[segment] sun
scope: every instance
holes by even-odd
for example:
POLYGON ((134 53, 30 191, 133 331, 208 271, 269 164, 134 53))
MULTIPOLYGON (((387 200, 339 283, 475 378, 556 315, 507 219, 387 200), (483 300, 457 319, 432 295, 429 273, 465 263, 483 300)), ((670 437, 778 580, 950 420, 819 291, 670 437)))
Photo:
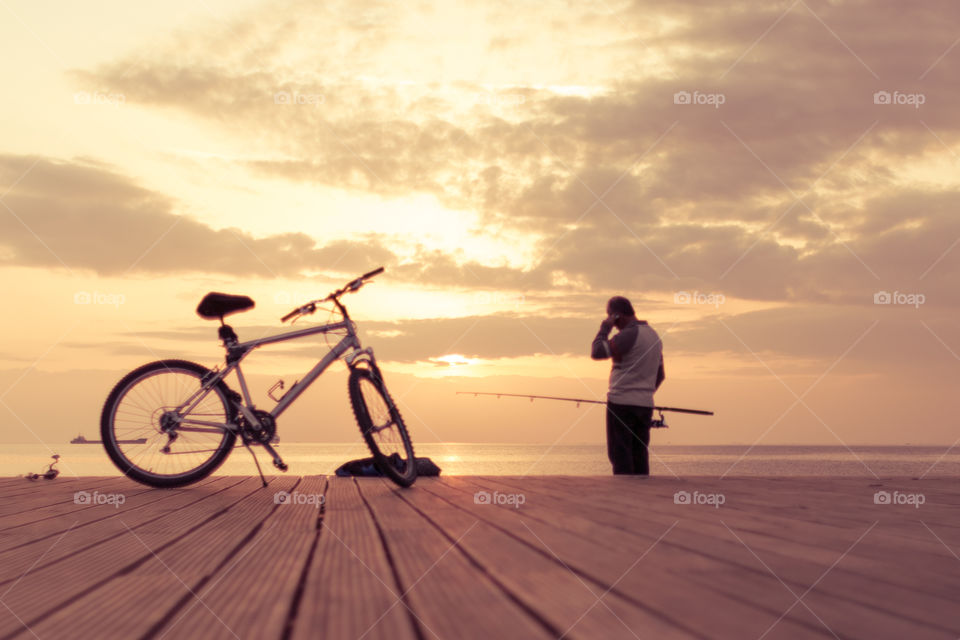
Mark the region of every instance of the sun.
POLYGON ((478 363, 481 360, 473 358, 468 358, 460 354, 449 354, 440 357, 430 358, 430 361, 438 365, 445 365, 453 367, 457 367, 470 365, 478 363))

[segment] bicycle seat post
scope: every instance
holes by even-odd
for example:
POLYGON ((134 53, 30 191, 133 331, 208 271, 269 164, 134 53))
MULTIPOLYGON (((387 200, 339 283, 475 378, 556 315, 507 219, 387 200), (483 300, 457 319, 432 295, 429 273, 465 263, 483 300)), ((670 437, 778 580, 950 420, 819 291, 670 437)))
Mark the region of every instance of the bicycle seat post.
POLYGON ((232 346, 238 342, 238 336, 230 325, 222 324, 218 329, 218 335, 220 340, 224 342, 224 346, 228 347, 232 346))

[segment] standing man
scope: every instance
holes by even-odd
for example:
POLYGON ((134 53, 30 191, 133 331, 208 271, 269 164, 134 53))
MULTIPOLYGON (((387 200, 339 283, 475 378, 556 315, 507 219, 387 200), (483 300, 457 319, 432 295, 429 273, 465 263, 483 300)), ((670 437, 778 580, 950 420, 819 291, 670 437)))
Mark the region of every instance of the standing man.
POLYGON ((596 360, 612 358, 613 362, 610 377, 606 419, 608 454, 615 474, 649 475, 648 444, 654 404, 653 395, 665 378, 661 340, 649 323, 637 319, 630 300, 616 295, 607 302, 607 314, 592 345, 591 357, 596 360), (620 331, 612 338, 607 339, 614 326, 620 331))

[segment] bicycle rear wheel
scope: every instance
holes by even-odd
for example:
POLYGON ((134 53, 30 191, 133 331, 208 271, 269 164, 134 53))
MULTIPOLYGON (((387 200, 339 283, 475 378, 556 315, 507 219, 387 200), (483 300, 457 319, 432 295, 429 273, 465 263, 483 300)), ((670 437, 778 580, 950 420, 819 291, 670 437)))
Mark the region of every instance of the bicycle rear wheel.
POLYGON ((125 475, 141 483, 156 487, 175 487, 195 482, 207 476, 220 466, 234 445, 237 435, 225 428, 233 412, 226 385, 221 382, 207 390, 203 389, 203 380, 212 372, 199 364, 180 360, 164 360, 145 365, 127 374, 112 390, 105 403, 101 417, 101 433, 104 446, 111 460, 125 475), (173 422, 174 440, 169 437, 170 426, 173 422))
POLYGON ((408 487, 415 481, 417 472, 413 446, 401 415, 390 397, 378 372, 364 368, 356 368, 351 371, 348 384, 351 402, 355 416, 365 441, 373 454, 374 460, 380 471, 401 486, 408 487))

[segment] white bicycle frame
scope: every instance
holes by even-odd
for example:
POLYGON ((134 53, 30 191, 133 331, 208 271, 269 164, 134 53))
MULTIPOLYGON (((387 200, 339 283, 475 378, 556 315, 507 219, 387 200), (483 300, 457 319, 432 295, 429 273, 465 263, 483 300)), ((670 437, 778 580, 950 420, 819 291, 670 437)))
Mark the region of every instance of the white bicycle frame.
MULTIPOLYGON (((265 345, 298 339, 312 335, 346 329, 347 333, 304 377, 292 385, 268 413, 276 419, 335 361, 352 349, 344 358, 348 366, 352 368, 357 359, 365 359, 375 364, 372 347, 362 348, 353 321, 347 319, 337 322, 279 334, 245 342, 227 341, 224 346, 227 352, 227 367, 221 371, 214 370, 215 375, 204 381, 200 389, 177 409, 178 414, 186 416, 223 380, 235 370, 240 384, 243 402, 236 404, 249 424, 260 424, 254 413, 256 408, 252 401, 240 364, 254 349, 265 345)), ((182 417, 176 430, 200 432, 209 432, 209 429, 194 428, 193 424, 238 432, 240 427, 232 422, 218 423, 182 417)))

